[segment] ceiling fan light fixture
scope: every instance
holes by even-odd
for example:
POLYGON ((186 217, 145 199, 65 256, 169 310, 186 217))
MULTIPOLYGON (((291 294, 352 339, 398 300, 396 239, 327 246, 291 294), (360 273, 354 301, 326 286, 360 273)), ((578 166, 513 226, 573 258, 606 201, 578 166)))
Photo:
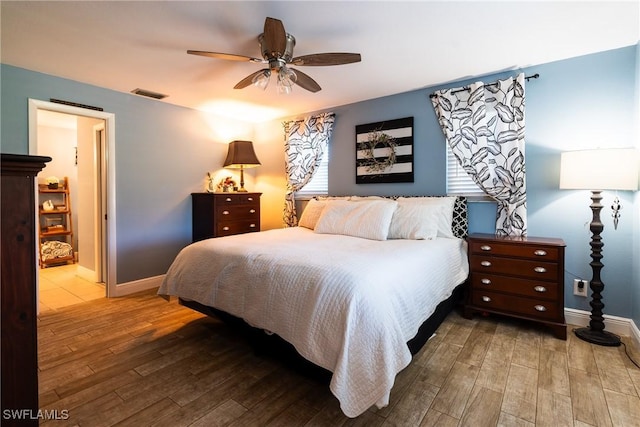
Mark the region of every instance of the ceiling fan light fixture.
POLYGON ((292 92, 293 85, 296 84, 306 90, 315 93, 321 90, 320 85, 312 78, 303 72, 290 70, 285 65, 290 64, 297 66, 326 66, 348 64, 362 61, 359 53, 318 53, 294 57, 293 52, 296 42, 295 37, 285 31, 282 21, 278 19, 266 17, 263 32, 258 37, 258 41, 262 55, 262 59, 242 55, 194 50, 188 50, 186 53, 190 54, 226 60, 267 64, 270 68, 257 71, 247 76, 235 85, 233 89, 242 89, 248 86, 253 85, 265 90, 273 72, 277 74, 277 89, 280 94, 288 94, 292 92))
POLYGON ((278 72, 277 79, 277 83, 278 93, 287 95, 291 93, 294 85, 297 79, 296 73, 292 70, 284 66, 282 66, 278 72))
POLYGON ((269 69, 264 69, 266 70, 262 70, 262 72, 255 75, 252 80, 252 84, 257 87, 263 90, 266 90, 270 80, 271 72, 269 69))

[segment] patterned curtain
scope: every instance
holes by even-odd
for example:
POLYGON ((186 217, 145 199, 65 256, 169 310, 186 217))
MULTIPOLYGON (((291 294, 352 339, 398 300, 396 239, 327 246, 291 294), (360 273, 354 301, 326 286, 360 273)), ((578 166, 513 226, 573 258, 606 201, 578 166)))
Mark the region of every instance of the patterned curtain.
POLYGON ((459 163, 481 189, 498 202, 496 229, 497 235, 527 236, 525 168, 525 105, 524 74, 520 73, 516 78, 510 78, 486 85, 481 82, 474 83, 467 88, 436 91, 431 98, 438 119, 447 141, 459 163))
POLYGON ((285 140, 285 153, 287 185, 283 218, 285 225, 289 227, 296 226, 298 221, 295 206, 294 194, 301 189, 311 180, 327 149, 332 132, 335 117, 335 113, 324 113, 312 116, 296 121, 284 122, 285 140))

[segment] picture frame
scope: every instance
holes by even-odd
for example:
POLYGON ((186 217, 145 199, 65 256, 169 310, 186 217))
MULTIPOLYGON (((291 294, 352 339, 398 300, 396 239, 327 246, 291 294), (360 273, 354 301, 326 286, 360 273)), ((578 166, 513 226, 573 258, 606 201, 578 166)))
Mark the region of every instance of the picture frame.
POLYGON ((413 147, 413 117, 402 118, 360 125, 356 125, 356 184, 393 183, 401 183, 414 182, 413 147))

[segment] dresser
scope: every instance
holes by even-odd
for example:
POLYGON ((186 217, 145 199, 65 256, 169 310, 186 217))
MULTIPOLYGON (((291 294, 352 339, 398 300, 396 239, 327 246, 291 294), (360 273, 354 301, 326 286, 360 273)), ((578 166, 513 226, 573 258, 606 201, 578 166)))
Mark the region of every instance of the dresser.
POLYGON ((564 258, 565 244, 563 240, 555 238, 525 237, 500 237, 490 234, 473 234, 468 237, 468 247, 470 271, 470 285, 464 309, 465 317, 470 318, 475 313, 494 313, 539 322, 551 328, 557 338, 566 339, 566 324, 564 314, 564 258))
POLYGON ((260 231, 260 199, 261 193, 235 192, 233 193, 192 193, 192 238, 194 242, 208 238, 260 231))
POLYGON ((2 425, 38 425, 37 413, 38 409, 37 312, 36 276, 37 272, 36 245, 38 235, 35 224, 36 205, 35 200, 35 178, 51 157, 1 154, 1 297, 1 383, 2 425), (31 411, 21 419, 6 417, 7 411, 16 410, 31 411))

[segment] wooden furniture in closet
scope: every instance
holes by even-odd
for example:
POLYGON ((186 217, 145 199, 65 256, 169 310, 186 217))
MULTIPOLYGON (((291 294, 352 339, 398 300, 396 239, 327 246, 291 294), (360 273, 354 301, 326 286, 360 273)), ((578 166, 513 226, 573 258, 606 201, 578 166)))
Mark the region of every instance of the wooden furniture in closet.
POLYGON ((465 317, 471 317, 474 312, 500 314, 540 322, 550 327, 558 338, 566 339, 566 325, 564 313, 564 256, 565 244, 563 240, 555 238, 517 237, 500 237, 488 234, 473 234, 468 237, 470 273, 470 288, 464 310, 465 317))
POLYGON ((39 211, 39 250, 40 267, 43 268, 49 265, 71 262, 75 260, 73 248, 73 230, 72 213, 69 186, 69 181, 66 176, 58 185, 53 188, 46 184, 39 184, 38 188, 40 204, 39 211), (52 258, 47 258, 43 257, 43 246, 46 241, 60 240, 69 245, 69 254, 52 258), (51 203, 50 207, 46 209, 44 203, 51 203))
POLYGON ((35 225, 36 206, 35 201, 35 177, 44 167, 51 157, 1 154, 1 253, 1 379, 2 425, 38 425, 38 417, 37 312, 36 275, 37 270, 36 251, 37 231, 35 225), (8 410, 22 410, 23 420, 12 417, 4 418, 8 410))
POLYGON ((260 199, 261 193, 240 192, 232 193, 192 193, 192 238, 194 242, 208 238, 219 237, 250 232, 260 231, 260 199))

